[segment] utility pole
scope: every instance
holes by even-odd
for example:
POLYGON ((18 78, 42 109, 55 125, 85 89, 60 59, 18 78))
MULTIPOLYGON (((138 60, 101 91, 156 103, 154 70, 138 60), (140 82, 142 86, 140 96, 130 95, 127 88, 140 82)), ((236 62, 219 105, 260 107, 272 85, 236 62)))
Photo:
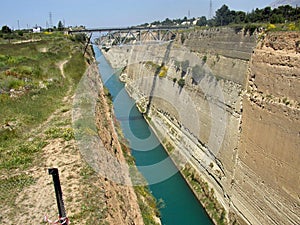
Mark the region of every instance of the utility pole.
POLYGON ((18 30, 20 30, 20 24, 19 20, 17 20, 18 30))
POLYGON ((55 191, 56 197, 58 210, 59 212, 59 221, 61 224, 68 225, 69 223, 69 221, 67 217, 66 216, 62 194, 62 192, 59 177, 59 173, 57 168, 51 168, 47 170, 50 176, 51 174, 53 178, 53 180, 55 191))
POLYGON ((52 16, 52 12, 49 12, 49 24, 50 28, 53 28, 52 16))
POLYGON ((207 19, 212 19, 213 15, 213 11, 212 0, 210 0, 209 11, 209 18, 207 19))

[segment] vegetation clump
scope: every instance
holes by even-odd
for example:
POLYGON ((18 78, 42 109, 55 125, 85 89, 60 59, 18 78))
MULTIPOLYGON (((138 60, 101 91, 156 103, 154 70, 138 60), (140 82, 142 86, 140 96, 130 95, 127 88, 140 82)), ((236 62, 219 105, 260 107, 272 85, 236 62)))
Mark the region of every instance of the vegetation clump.
POLYGON ((185 84, 185 79, 181 78, 178 80, 178 86, 179 84, 180 88, 183 88, 185 84))
POLYGON ((160 69, 159 76, 161 78, 165 77, 167 75, 168 69, 166 66, 162 66, 160 69))
POLYGON ((213 220, 217 225, 223 225, 227 224, 226 213, 225 209, 222 206, 217 200, 214 195, 214 191, 213 189, 209 189, 208 185, 200 176, 196 175, 196 170, 192 168, 188 163, 182 171, 182 173, 187 180, 192 189, 203 206, 206 210, 208 214, 213 220))
MULTIPOLYGON (((272 8, 268 6, 262 9, 257 8, 249 12, 231 10, 228 6, 224 4, 215 12, 215 16, 209 20, 205 16, 201 16, 197 18, 189 18, 185 17, 182 19, 174 19, 172 20, 168 18, 162 21, 155 21, 151 23, 142 24, 142 26, 177 26, 181 25, 184 26, 189 25, 201 27, 207 27, 205 26, 214 27, 225 26, 229 25, 233 27, 237 33, 244 29, 244 32, 252 35, 257 28, 269 26, 267 24, 276 24, 276 30, 300 30, 300 7, 294 7, 287 5, 280 6, 276 8, 272 8)), ((187 37, 182 32, 180 41, 183 45, 187 37)))

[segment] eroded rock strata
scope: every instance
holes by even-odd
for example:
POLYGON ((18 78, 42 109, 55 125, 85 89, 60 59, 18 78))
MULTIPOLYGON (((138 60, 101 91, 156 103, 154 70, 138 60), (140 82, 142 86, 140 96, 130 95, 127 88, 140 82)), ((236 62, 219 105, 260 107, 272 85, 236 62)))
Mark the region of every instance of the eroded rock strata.
POLYGON ((98 69, 97 64, 93 63, 88 69, 77 88, 77 94, 74 101, 73 117, 73 121, 75 129, 75 134, 79 149, 83 159, 87 162, 91 169, 97 173, 98 177, 99 192, 103 195, 102 199, 98 199, 94 196, 90 196, 91 201, 100 201, 104 205, 102 211, 97 213, 103 213, 103 222, 111 224, 144 224, 141 211, 138 204, 138 200, 132 184, 127 163, 126 163, 117 132, 114 125, 114 115, 111 103, 110 103, 102 83, 98 69))
POLYGON ((181 33, 174 42, 158 45, 125 46, 112 48, 104 54, 114 68, 125 68, 120 77, 126 84, 127 91, 137 102, 139 109, 151 118, 151 125, 180 168, 191 167, 213 188, 215 196, 227 212, 226 217, 228 223, 251 224, 295 224, 299 221, 300 209, 299 188, 300 184, 299 157, 300 143, 299 139, 300 124, 299 120, 300 56, 299 50, 300 34, 295 32, 250 34, 243 31, 238 32, 227 28, 205 30, 181 33))

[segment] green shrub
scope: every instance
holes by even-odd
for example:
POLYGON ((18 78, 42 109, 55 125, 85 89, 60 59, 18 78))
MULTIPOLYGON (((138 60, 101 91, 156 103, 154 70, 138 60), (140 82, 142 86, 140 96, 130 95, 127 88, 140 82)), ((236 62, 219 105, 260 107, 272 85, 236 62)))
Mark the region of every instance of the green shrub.
POLYGON ((184 87, 185 83, 185 79, 182 78, 178 80, 178 84, 182 89, 184 87))
POLYGON ((181 42, 183 45, 186 39, 185 35, 182 33, 181 36, 181 42))
POLYGON ((54 139, 57 138, 62 138, 66 141, 68 141, 72 139, 74 139, 74 132, 72 128, 68 128, 54 127, 50 127, 45 133, 49 139, 50 138, 54 139))
POLYGON ((1 81, 0 82, 0 88, 5 90, 8 91, 12 89, 19 89, 19 88, 24 86, 25 84, 26 83, 22 80, 18 79, 14 77, 13 77, 10 76, 5 79, 1 81))
POLYGON ((73 36, 71 36, 71 39, 72 41, 84 43, 86 40, 86 35, 82 33, 78 33, 80 34, 76 34, 73 36))
POLYGON ((3 144, 3 142, 8 140, 11 139, 15 138, 17 135, 16 131, 15 130, 7 129, 0 129, 0 142, 2 142, 3 144))
POLYGON ((244 34, 247 34, 249 31, 249 35, 252 36, 257 29, 258 29, 259 25, 253 24, 247 24, 246 26, 245 24, 244 30, 244 34))
POLYGON ((33 71, 33 68, 30 66, 22 66, 18 68, 20 72, 21 73, 27 75, 32 75, 33 71))

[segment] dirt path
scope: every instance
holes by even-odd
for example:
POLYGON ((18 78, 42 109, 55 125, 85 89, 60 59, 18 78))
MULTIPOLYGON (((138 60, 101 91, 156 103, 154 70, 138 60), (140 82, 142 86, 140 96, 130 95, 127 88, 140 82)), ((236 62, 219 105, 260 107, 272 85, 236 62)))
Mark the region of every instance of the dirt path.
MULTIPOLYGON (((52 178, 48 173, 48 168, 58 168, 60 173, 60 178, 66 204, 67 216, 73 216, 80 213, 82 205, 82 193, 83 185, 80 183, 82 179, 81 172, 86 165, 81 156, 74 138, 64 138, 65 134, 72 134, 72 106, 73 102, 72 89, 71 85, 60 105, 44 122, 34 129, 30 131, 31 135, 27 142, 30 143, 34 140, 38 139, 47 142, 46 146, 40 151, 42 151, 33 163, 33 167, 27 169, 14 172, 14 176, 19 175, 29 175, 34 179, 34 183, 26 187, 18 195, 13 205, 13 207, 2 212, 0 216, 0 223, 3 224, 34 224, 46 224, 42 222, 45 214, 52 220, 57 219, 58 214, 54 189, 52 178)), ((68 59, 59 64, 62 69, 64 64, 68 62, 68 59)))
POLYGON ((35 179, 35 183, 24 189, 18 196, 16 200, 17 210, 21 212, 15 219, 18 219, 13 224, 25 224, 30 221, 33 224, 40 224, 46 214, 52 220, 57 219, 57 209, 52 178, 48 173, 48 168, 54 167, 59 168, 63 191, 64 195, 68 201, 66 208, 68 215, 73 215, 80 212, 81 207, 79 202, 75 201, 75 196, 79 196, 76 200, 80 199, 80 172, 83 166, 84 165, 74 139, 66 140, 60 137, 56 138, 51 137, 47 134, 47 130, 54 128, 63 132, 72 129, 71 118, 71 114, 72 96, 69 95, 64 98, 62 107, 59 108, 40 126, 36 130, 32 131, 33 136, 46 140, 49 143, 44 147, 40 158, 36 160, 36 166, 30 170, 30 174, 35 179))
MULTIPOLYGON (((70 89, 58 108, 47 120, 34 130, 29 132, 33 135, 30 139, 40 139, 47 142, 46 146, 42 150, 30 169, 18 172, 27 174, 33 177, 34 181, 31 185, 26 186, 23 190, 19 192, 13 207, 2 213, 6 217, 0 215, 0 224, 47 224, 43 222, 45 214, 52 220, 57 219, 58 214, 54 189, 52 178, 48 173, 48 168, 54 167, 59 169, 61 183, 67 215, 71 220, 72 224, 138 224, 143 224, 142 218, 135 194, 132 187, 123 186, 110 181, 94 172, 81 156, 75 137, 71 135, 73 131, 72 122, 72 110, 74 97, 70 89), (66 138, 70 134, 72 138, 66 138)), ((105 104, 104 110, 104 114, 110 118, 110 109, 105 101, 105 96, 102 89, 101 98, 101 105, 105 104)), ((113 135, 116 140, 118 139, 112 126, 109 130, 105 130, 108 136, 113 135)), ((67 60, 59 64, 62 69, 67 60)), ((118 146, 118 155, 122 152, 118 146)), ((111 145, 109 151, 114 152, 111 145)))
POLYGON ((20 44, 24 43, 37 42, 41 41, 41 39, 28 39, 30 40, 25 40, 13 42, 12 44, 20 44))
POLYGON ((69 61, 68 58, 67 60, 61 61, 58 65, 59 68, 61 72, 62 77, 65 78, 65 76, 64 69, 63 69, 65 64, 69 61))

